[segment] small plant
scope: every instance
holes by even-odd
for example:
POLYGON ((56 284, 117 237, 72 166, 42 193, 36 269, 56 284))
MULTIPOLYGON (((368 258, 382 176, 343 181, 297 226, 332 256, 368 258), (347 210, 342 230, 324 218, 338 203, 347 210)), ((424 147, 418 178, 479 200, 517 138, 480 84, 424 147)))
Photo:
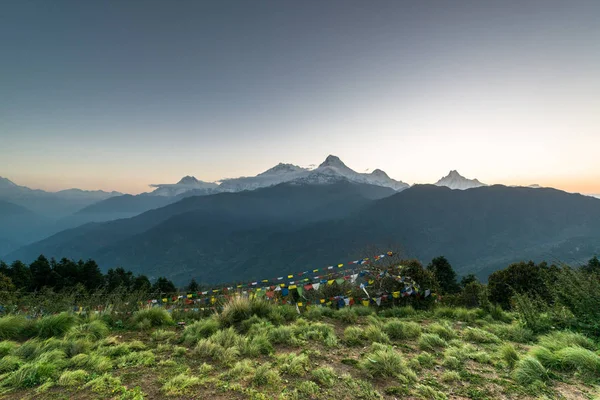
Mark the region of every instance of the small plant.
POLYGON ((294 337, 292 328, 289 326, 279 326, 275 327, 268 331, 268 337, 270 341, 274 344, 280 344, 295 345, 296 341, 294 337))
POLYGON ((345 323, 349 324, 353 324, 357 322, 358 318, 358 316, 354 308, 350 307, 346 307, 342 308, 336 312, 335 317, 345 323))
POLYGON ((364 341, 364 334, 363 329, 357 326, 348 326, 344 331, 344 335, 343 339, 344 343, 348 346, 361 346, 364 341))
POLYGON ((469 341, 477 343, 499 343, 500 339, 495 335, 491 333, 481 329, 477 328, 468 328, 464 334, 464 338, 469 341))
POLYGON ((369 353, 360 361, 359 366, 368 373, 373 376, 379 376, 396 377, 407 383, 412 380, 416 380, 416 376, 414 373, 408 366, 401 354, 389 347, 374 346, 372 351, 369 353))
POLYGON ((30 324, 28 320, 23 316, 19 316, 9 315, 0 318, 0 340, 5 340, 18 339, 22 338, 26 335, 26 331, 30 324))
POLYGON ((422 384, 417 384, 415 387, 421 399, 442 400, 447 400, 447 396, 443 393, 428 385, 422 384))
POLYGON ((296 388, 297 392, 301 394, 310 398, 315 398, 319 395, 320 389, 318 385, 314 382, 310 381, 302 381, 296 388))
POLYGON ((22 364, 22 363, 21 359, 15 356, 11 355, 6 355, 0 359, 0 374, 1 374, 14 371, 18 369, 22 364))
POLYGON ((85 381, 89 375, 87 371, 79 369, 81 370, 67 371, 62 373, 58 380, 58 385, 63 386, 76 386, 81 384, 85 382, 85 381))
POLYGON ((502 339, 511 341, 519 343, 528 343, 532 341, 535 336, 533 331, 522 326, 518 323, 514 323, 510 325, 504 324, 499 324, 489 325, 486 329, 493 333, 502 339))
POLYGON ((324 367, 313 370, 311 373, 314 380, 320 384, 326 387, 333 387, 337 379, 336 373, 332 368, 328 367, 324 367))
POLYGON ((226 302, 221 312, 218 316, 218 320, 221 326, 226 327, 230 327, 238 324, 254 315, 258 317, 268 317, 271 313, 272 309, 272 305, 264 300, 260 299, 250 299, 246 297, 236 296, 226 302))
POLYGON ((72 314, 65 312, 55 315, 46 316, 37 321, 35 328, 37 335, 42 338, 49 338, 57 336, 63 336, 76 322, 76 317, 72 314))
POLYGON ((281 379, 279 373, 268 361, 256 368, 252 382, 253 386, 265 386, 274 387, 278 385, 281 379))
POLYGON ((404 306, 402 307, 395 307, 389 308, 383 311, 381 315, 386 318, 406 318, 411 317, 416 315, 416 310, 411 306, 404 306))
POLYGON ((6 341, 0 341, 0 358, 5 356, 9 354, 15 350, 18 346, 19 345, 15 342, 8 340, 4 340, 6 341))
POLYGON ((186 394, 191 388, 200 384, 201 383, 200 378, 189 375, 189 372, 185 373, 182 373, 170 379, 162 386, 161 390, 165 395, 170 396, 178 396, 186 394))
POLYGON ((427 328, 427 332, 436 334, 445 340, 449 340, 454 339, 458 336, 450 324, 446 322, 442 323, 431 323, 427 328))
POLYGON ((499 352, 501 358, 505 361, 507 366, 512 369, 516 363, 519 359, 519 355, 513 345, 509 343, 505 343, 500 347, 499 352))
POLYGON ((297 355, 296 353, 289 353, 287 354, 278 355, 277 357, 281 372, 293 376, 302 376, 305 372, 309 370, 310 364, 308 356, 304 354, 297 355))
POLYGON ((536 346, 531 348, 528 354, 532 356, 538 360, 545 367, 551 369, 559 369, 561 364, 560 360, 556 354, 550 350, 544 347, 540 346, 536 346))
POLYGON ((385 344, 390 342, 389 336, 377 326, 373 325, 369 325, 364 331, 364 335, 367 340, 371 342, 376 342, 385 344))
POLYGON ((110 331, 108 327, 104 321, 100 320, 94 320, 90 322, 85 323, 72 327, 66 335, 68 339, 86 339, 96 341, 104 338, 108 335, 110 331))
POLYGON ((441 379, 442 382, 449 383, 455 382, 461 380, 460 374, 458 372, 454 371, 447 371, 442 374, 441 379))
POLYGON ((570 331, 556 331, 540 337, 539 342, 540 345, 552 351, 557 351, 569 346, 577 346, 592 350, 596 349, 594 342, 582 334, 570 331))
POLYGON ((185 327, 183 334, 183 342, 189 345, 196 343, 199 340, 203 338, 207 338, 211 336, 219 330, 219 322, 214 318, 209 318, 205 319, 202 319, 191 324, 185 327))
POLYGON ((431 333, 426 333, 421 336, 419 340, 419 348, 423 350, 436 351, 436 349, 446 347, 448 343, 438 335, 431 333))
POLYGON ((143 351, 139 352, 133 352, 125 355, 118 358, 117 362, 117 366, 120 368, 131 366, 150 366, 155 364, 155 357, 152 351, 143 351))
POLYGON ((134 313, 133 317, 133 321, 137 324, 142 324, 146 326, 155 327, 159 327, 172 325, 173 321, 171 316, 168 311, 163 308, 159 307, 154 307, 152 308, 138 311, 134 313))
POLYGON ((428 368, 432 368, 435 364, 435 357, 429 353, 425 351, 422 351, 416 358, 421 367, 428 368))
POLYGON ((530 385, 538 381, 544 382, 549 379, 548 373, 546 369, 537 359, 531 356, 526 356, 517 362, 513 375, 514 379, 520 384, 525 385, 530 385))
POLYGON ((577 346, 572 346, 561 349, 557 353, 557 355, 563 368, 568 370, 569 369, 577 370, 582 375, 588 377, 598 377, 600 374, 600 356, 597 354, 585 348, 577 346))
POLYGON ((375 312, 374 308, 370 307, 360 306, 357 306, 353 307, 355 313, 359 316, 369 316, 375 313, 375 312))
POLYGON ((414 322, 409 322, 401 321, 397 319, 391 319, 385 323, 383 329, 391 339, 396 340, 414 339, 419 337, 421 334, 421 328, 419 324, 414 322))
POLYGON ((177 334, 173 331, 161 329, 157 329, 157 330, 153 332, 151 336, 152 340, 161 342, 164 341, 169 341, 175 338, 177 334))

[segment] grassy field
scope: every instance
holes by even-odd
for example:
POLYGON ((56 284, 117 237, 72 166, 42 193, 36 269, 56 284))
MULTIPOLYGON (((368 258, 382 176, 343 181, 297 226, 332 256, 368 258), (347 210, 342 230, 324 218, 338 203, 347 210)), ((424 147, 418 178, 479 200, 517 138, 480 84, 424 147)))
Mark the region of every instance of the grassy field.
POLYGON ((344 308, 338 311, 322 307, 313 308, 299 315, 292 306, 272 306, 266 302, 238 299, 227 304, 221 313, 195 321, 188 320, 184 329, 161 308, 138 311, 127 320, 116 323, 114 315, 89 318, 63 313, 32 321, 19 316, 0 317, 0 397, 7 399, 243 399, 513 399, 600 399, 600 355, 598 343, 580 334, 567 331, 556 331, 537 337, 518 323, 512 315, 496 309, 489 313, 479 310, 439 307, 433 311, 416 311, 408 306, 381 310, 363 307, 344 308))

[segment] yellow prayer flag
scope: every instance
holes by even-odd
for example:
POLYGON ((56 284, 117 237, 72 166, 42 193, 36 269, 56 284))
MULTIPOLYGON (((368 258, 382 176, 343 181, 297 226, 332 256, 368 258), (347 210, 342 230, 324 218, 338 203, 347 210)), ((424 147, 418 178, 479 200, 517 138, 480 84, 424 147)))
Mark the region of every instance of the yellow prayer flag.
POLYGON ((296 304, 300 307, 304 306, 303 305, 303 304, 304 303, 300 302, 296 304))
POLYGON ((192 294, 187 294, 187 298, 190 299, 192 298, 192 294))
POLYGON ((363 300, 362 302, 363 306, 368 307, 369 305, 369 301, 367 300, 363 300))
POLYGON ((212 304, 216 303, 216 298, 213 296, 210 301, 211 301, 211 305, 212 304))
POLYGON ((285 283, 281 283, 283 284, 280 284, 280 287, 284 288, 286 284, 285 283))
POLYGON ((339 269, 340 268, 344 266, 344 264, 338 264, 339 269))
POLYGON ((319 269, 313 269, 313 273, 314 271, 315 273, 319 271, 319 269))
POLYGON ((332 285, 333 284, 335 280, 331 279, 333 280, 328 280, 327 284, 330 285, 332 285))
POLYGON ((320 299, 320 303, 322 304, 325 303, 325 299, 320 299))
POLYGON ((162 301, 163 303, 167 303, 168 299, 167 298, 163 298, 162 301))
POLYGON ((400 297, 400 293, 398 290, 397 292, 393 292, 392 294, 394 298, 398 298, 400 297))
POLYGON ((298 287, 295 285, 291 285, 287 288, 291 289, 295 289, 298 287))
POLYGON ((288 275, 288 279, 292 279, 294 276, 295 275, 288 275))

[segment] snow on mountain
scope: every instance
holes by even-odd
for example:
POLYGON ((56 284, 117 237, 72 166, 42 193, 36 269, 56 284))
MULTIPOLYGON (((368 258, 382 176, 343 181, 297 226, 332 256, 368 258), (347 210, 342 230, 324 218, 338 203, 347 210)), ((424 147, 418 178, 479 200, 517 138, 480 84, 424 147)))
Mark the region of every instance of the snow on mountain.
POLYGON ((377 169, 370 173, 359 173, 346 166, 337 156, 329 155, 324 162, 315 169, 310 172, 302 181, 314 183, 326 183, 342 179, 346 179, 352 182, 368 184, 385 187, 389 187, 397 191, 404 190, 410 186, 402 181, 397 181, 389 177, 384 171, 377 169))
POLYGON ((468 179, 461 175, 455 170, 452 170, 448 175, 440 179, 439 181, 434 184, 437 186, 444 186, 448 187, 452 189, 464 190, 484 186, 488 186, 481 182, 476 179, 468 179))
POLYGON ((149 186, 157 189, 148 194, 155 196, 174 197, 193 190, 199 195, 204 194, 211 194, 220 191, 217 183, 201 181, 192 176, 185 176, 180 181, 175 184, 152 184, 149 186))
POLYGON ((253 190, 258 188, 271 186, 286 182, 293 182, 303 184, 324 184, 336 182, 340 180, 347 180, 352 182, 369 184, 393 188, 395 190, 402 190, 410 186, 403 182, 391 179, 386 173, 380 170, 376 170, 369 174, 365 174, 359 173, 346 166, 337 156, 329 155, 324 162, 314 169, 309 169, 290 164, 285 164, 281 163, 274 167, 254 177, 246 177, 223 180, 220 187, 221 191, 230 191, 253 190))
POLYGON ((122 193, 114 191, 110 192, 99 190, 95 190, 91 191, 74 188, 53 192, 49 192, 38 189, 32 189, 28 187, 19 185, 6 178, 0 177, 0 198, 11 198, 16 199, 25 196, 38 196, 65 199, 81 199, 100 200, 115 196, 123 195, 122 193))
POLYGON ((286 182, 292 181, 305 176, 309 173, 309 170, 292 164, 279 163, 279 164, 253 177, 244 177, 227 179, 221 180, 220 190, 227 192, 236 192, 246 190, 254 190, 260 188, 271 186, 286 182))

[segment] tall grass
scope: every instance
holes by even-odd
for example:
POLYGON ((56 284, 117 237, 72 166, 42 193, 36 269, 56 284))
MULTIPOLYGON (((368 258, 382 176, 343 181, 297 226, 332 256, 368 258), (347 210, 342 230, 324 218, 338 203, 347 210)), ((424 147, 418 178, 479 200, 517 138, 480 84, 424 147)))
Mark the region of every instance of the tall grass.
POLYGON ((20 316, 8 315, 0 318, 0 340, 7 340, 20 339, 27 335, 26 333, 31 324, 24 316, 20 316))
POLYGON ((372 376, 394 377, 399 379, 405 383, 416 380, 416 375, 409 367, 402 355, 390 347, 384 346, 382 347, 374 347, 372 351, 366 354, 363 359, 359 362, 359 366, 366 372, 372 376))
POLYGON ((38 336, 44 338, 48 338, 58 336, 62 336, 76 324, 76 316, 70 313, 64 312, 56 315, 45 316, 38 320, 35 326, 35 329, 38 336))
POLYGON ((138 326, 143 327, 147 326, 152 327, 158 327, 172 325, 173 321, 171 316, 168 311, 163 308, 159 307, 155 307, 148 309, 144 310, 136 311, 133 316, 133 320, 138 326))
POLYGON ((520 384, 525 385, 530 385, 537 381, 546 382, 549 378, 548 372, 544 366, 537 359, 531 356, 526 356, 517 362, 513 375, 514 379, 520 384))
POLYGON ((237 325, 255 315, 258 317, 262 317, 266 318, 270 316, 273 308, 272 304, 262 299, 250 299, 246 297, 236 296, 226 302, 221 313, 218 314, 218 320, 221 326, 226 327, 237 325))

